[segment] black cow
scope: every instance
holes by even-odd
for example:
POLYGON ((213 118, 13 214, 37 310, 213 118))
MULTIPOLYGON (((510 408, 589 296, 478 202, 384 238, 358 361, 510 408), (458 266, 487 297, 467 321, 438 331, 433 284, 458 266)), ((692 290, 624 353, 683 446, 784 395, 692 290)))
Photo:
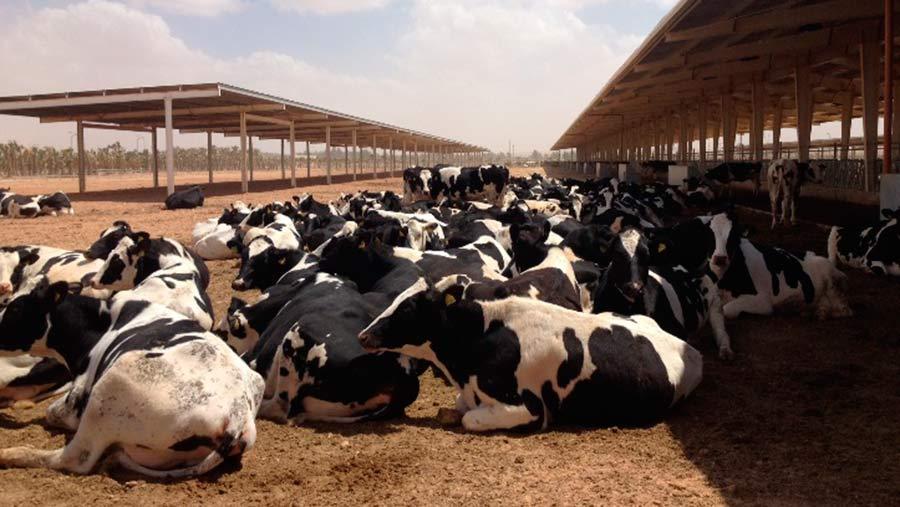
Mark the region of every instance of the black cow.
POLYGON ((182 209, 191 209, 203 206, 204 200, 202 189, 198 185, 193 187, 174 192, 165 199, 165 209, 171 210, 182 209))
POLYGON ((705 172, 704 179, 712 181, 716 181, 723 184, 727 184, 734 182, 751 181, 754 186, 754 196, 758 195, 760 189, 763 163, 761 162, 742 162, 732 161, 722 163, 713 168, 705 172))

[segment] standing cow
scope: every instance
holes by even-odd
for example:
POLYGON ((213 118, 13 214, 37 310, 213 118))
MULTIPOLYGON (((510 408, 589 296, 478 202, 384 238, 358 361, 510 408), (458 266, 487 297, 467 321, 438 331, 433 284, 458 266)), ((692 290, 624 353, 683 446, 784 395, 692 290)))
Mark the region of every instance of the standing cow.
POLYGON ((820 163, 815 164, 803 163, 788 159, 779 159, 772 161, 768 169, 767 178, 769 189, 772 219, 771 227, 774 229, 779 222, 777 217, 779 200, 781 204, 781 222, 787 222, 792 226, 796 221, 797 202, 799 198, 801 187, 807 182, 822 183, 825 166, 820 163), (790 216, 788 219, 788 210, 790 210, 790 216))

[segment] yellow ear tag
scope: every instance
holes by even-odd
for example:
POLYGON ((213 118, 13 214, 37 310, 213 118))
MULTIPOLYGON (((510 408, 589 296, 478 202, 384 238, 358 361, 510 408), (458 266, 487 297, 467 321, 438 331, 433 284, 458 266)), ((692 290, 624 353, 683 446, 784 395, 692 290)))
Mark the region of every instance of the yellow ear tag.
POLYGON ((279 264, 282 265, 284 265, 285 264, 287 259, 285 258, 283 258, 279 260, 279 264))
POLYGON ((658 253, 661 253, 665 251, 667 247, 666 246, 664 243, 660 243, 658 246, 658 253))
POLYGON ((364 249, 366 245, 365 246, 365 242, 360 242, 358 246, 359 249, 364 249))
POLYGON ((456 303, 457 302, 456 298, 452 295, 450 294, 446 294, 445 297, 445 304, 446 306, 450 306, 456 303))

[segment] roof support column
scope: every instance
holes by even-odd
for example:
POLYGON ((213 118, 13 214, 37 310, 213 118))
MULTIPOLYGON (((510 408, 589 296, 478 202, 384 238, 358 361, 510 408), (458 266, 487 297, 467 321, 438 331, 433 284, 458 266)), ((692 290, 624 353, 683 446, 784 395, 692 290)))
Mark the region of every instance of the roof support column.
POLYGON ((671 112, 668 112, 666 116, 665 126, 666 160, 673 160, 673 142, 674 138, 673 125, 673 120, 671 112))
POLYGON ((723 152, 723 161, 728 162, 734 160, 735 131, 734 104, 733 98, 729 92, 722 95, 722 128, 723 134, 722 138, 723 152))
POLYGON ((875 166, 877 158, 877 123, 878 119, 879 83, 880 79, 879 72, 879 43, 877 39, 877 34, 865 29, 862 35, 863 39, 860 45, 860 63, 862 82, 864 147, 866 166, 865 189, 869 191, 872 187, 872 177, 875 172, 875 166))
POLYGON ((419 164, 419 154, 417 141, 414 141, 413 145, 413 149, 414 155, 415 160, 413 165, 418 166, 419 164))
POLYGON ((701 170, 705 168, 707 153, 707 105, 705 97, 701 96, 701 100, 698 104, 698 157, 701 170))
POLYGON ((773 119, 773 126, 772 130, 773 134, 772 151, 772 159, 777 159, 781 158, 781 131, 783 120, 783 106, 780 97, 774 102, 773 119))
POLYGON ((360 164, 360 153, 358 150, 358 137, 357 128, 352 130, 353 158, 353 180, 356 180, 360 164))
POLYGON ((713 161, 718 161, 719 142, 721 125, 721 121, 716 121, 713 125, 713 144, 712 157, 711 157, 713 161))
POLYGON ((763 156, 763 132, 765 120, 765 102, 766 94, 764 84, 760 76, 756 76, 751 83, 752 102, 751 127, 750 141, 753 160, 758 161, 762 160, 763 156))
POLYGON ((151 152, 152 162, 153 184, 154 189, 159 187, 158 141, 157 138, 157 130, 154 126, 151 131, 151 152))
POLYGON ((173 132, 173 116, 172 112, 173 108, 171 96, 164 99, 165 119, 166 155, 167 183, 167 195, 173 194, 175 190, 174 175, 175 166, 174 159, 173 132))
POLYGON ((310 146, 310 142, 306 140, 305 152, 306 150, 306 167, 307 179, 311 178, 311 163, 310 146))
POLYGON ((326 184, 331 185, 332 183, 331 164, 332 166, 331 153, 331 126, 326 124, 325 131, 325 146, 326 168, 326 184))
POLYGON ((212 132, 207 130, 207 155, 208 177, 208 181, 211 185, 213 182, 213 155, 212 132))
POLYGON ((241 158, 241 162, 240 166, 241 172, 241 189, 242 193, 248 193, 248 187, 247 170, 248 164, 247 141, 247 136, 246 113, 241 111, 240 116, 240 136, 241 158))
POLYGON ((841 115, 841 152, 840 156, 841 160, 847 160, 849 153, 849 148, 851 127, 853 116, 853 108, 854 96, 852 88, 841 95, 841 104, 842 108, 841 115))
MULTIPOLYGON (((805 57, 798 57, 795 67, 795 94, 797 121, 798 153, 798 159, 802 162, 807 162, 809 159, 809 153, 812 119, 813 100, 809 72, 809 67, 805 57)), ((876 103, 877 105, 877 75, 876 77, 876 103)), ((877 53, 875 56, 877 65, 877 53)), ((875 113, 877 118, 877 110, 875 113)))
POLYGON ((688 114, 688 109, 686 104, 681 104, 679 136, 679 159, 682 163, 686 163, 688 160, 688 153, 689 135, 688 131, 689 127, 688 114))
MULTIPOLYGON (((77 148, 78 152, 78 178, 79 192, 82 193, 86 191, 86 156, 84 142, 84 127, 82 121, 77 121, 76 124, 77 148)), ((155 153, 155 128, 153 132, 154 148, 154 155, 155 153)), ((154 168, 156 165, 154 162, 154 168)))
POLYGON ((408 158, 407 151, 406 143, 405 139, 402 143, 401 165, 404 170, 408 165, 408 158))
POLYGON ((372 150, 373 156, 372 160, 373 168, 373 179, 377 177, 377 140, 375 135, 372 135, 372 150))
POLYGON ((295 135, 295 124, 292 120, 289 127, 289 142, 291 177, 291 187, 293 188, 297 186, 296 177, 296 158, 295 135))
POLYGON ((893 102, 894 96, 893 53, 894 37, 893 14, 893 0, 885 0, 884 5, 884 84, 883 150, 883 161, 882 174, 888 174, 893 172, 893 135, 894 106, 893 102))
POLYGON ((349 147, 346 143, 344 146, 344 152, 345 158, 344 156, 345 174, 349 175, 350 171, 349 147))
POLYGON ((394 177, 396 163, 396 159, 393 144, 393 137, 389 137, 389 146, 391 162, 390 163, 390 177, 394 177))
POLYGON ((254 156, 253 139, 252 135, 248 136, 249 154, 248 164, 249 168, 249 179, 251 182, 254 181, 254 156))
POLYGON ((900 157, 900 143, 898 143, 898 136, 900 132, 900 108, 897 103, 897 97, 900 97, 900 83, 896 79, 894 80, 893 93, 894 105, 892 109, 892 133, 893 155, 893 161, 896 162, 900 157))
POLYGON ((281 178, 283 181, 286 177, 285 170, 285 143, 284 139, 280 139, 280 158, 281 178))

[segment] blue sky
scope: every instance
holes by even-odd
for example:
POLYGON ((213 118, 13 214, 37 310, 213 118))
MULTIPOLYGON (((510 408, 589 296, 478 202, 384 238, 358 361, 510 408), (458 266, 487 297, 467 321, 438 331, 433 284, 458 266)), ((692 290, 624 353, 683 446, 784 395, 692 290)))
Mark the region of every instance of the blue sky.
MULTIPOLYGON (((511 140, 520 150, 546 150, 672 5, 674 0, 79 0, 34 0, 0 3, 0 65, 9 70, 0 86, 0 94, 58 91, 86 88, 201 81, 222 81, 499 149, 511 140)), ((0 118, 0 140, 19 136, 23 142, 64 145, 69 142, 61 129, 0 118)), ((95 137, 101 145, 116 134, 95 137)), ((187 135, 179 144, 195 144, 187 135)))

